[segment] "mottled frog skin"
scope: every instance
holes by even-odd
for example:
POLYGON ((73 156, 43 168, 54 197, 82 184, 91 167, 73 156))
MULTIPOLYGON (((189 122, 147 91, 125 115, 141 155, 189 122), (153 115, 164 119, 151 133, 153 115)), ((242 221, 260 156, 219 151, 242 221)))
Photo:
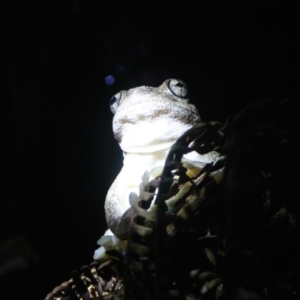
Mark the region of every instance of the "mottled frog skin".
MULTIPOLYGON (((107 223, 110 230, 120 239, 127 239, 131 218, 129 196, 132 192, 139 194, 139 186, 143 175, 146 171, 154 173, 153 170, 162 170, 167 155, 171 147, 174 143, 182 134, 196 123, 200 121, 200 116, 195 106, 189 103, 187 96, 187 86, 183 81, 175 79, 169 79, 164 82, 158 87, 143 86, 120 92, 113 97, 110 102, 111 110, 114 114, 113 121, 113 133, 123 152, 124 159, 122 169, 110 188, 107 195, 105 203, 105 210, 107 223)), ((200 167, 206 163, 215 160, 216 153, 202 156, 194 152, 185 156, 185 160, 200 167)))

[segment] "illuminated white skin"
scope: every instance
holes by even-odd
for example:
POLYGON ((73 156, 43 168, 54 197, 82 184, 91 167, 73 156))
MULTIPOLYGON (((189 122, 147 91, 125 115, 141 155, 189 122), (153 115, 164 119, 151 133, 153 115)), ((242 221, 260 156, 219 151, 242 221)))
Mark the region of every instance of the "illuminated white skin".
MULTIPOLYGON (((111 100, 111 109, 114 114, 113 123, 113 129, 114 135, 120 146, 123 152, 124 159, 122 169, 110 188, 106 197, 105 206, 106 219, 110 230, 120 239, 127 239, 131 215, 126 211, 130 208, 129 195, 133 192, 139 195, 139 187, 142 176, 146 171, 150 171, 154 168, 163 167, 165 162, 166 157, 171 147, 178 138, 195 123, 200 121, 200 117, 197 110, 194 105, 190 104, 186 97, 187 91, 187 87, 182 81, 174 79, 169 79, 158 87, 152 87, 142 86, 118 93, 111 100)), ((185 160, 191 162, 199 167, 216 159, 217 154, 201 155, 193 152, 185 156, 185 160)))

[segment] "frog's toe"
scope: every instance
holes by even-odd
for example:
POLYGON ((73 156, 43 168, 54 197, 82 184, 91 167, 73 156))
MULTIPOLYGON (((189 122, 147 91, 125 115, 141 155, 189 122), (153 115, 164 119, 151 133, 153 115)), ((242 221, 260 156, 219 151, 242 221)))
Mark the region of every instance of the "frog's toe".
POLYGON ((129 195, 129 202, 131 207, 133 208, 136 204, 138 200, 138 196, 135 192, 131 192, 129 195))

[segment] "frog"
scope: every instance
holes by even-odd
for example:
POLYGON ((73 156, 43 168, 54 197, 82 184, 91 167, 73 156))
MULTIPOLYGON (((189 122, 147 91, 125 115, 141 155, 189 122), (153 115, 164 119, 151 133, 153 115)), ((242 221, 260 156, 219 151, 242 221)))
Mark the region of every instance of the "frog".
MULTIPOLYGON (((123 153, 123 167, 109 189, 105 201, 105 214, 108 228, 117 239, 126 240, 128 235, 132 213, 132 198, 138 198, 131 196, 139 194, 139 189, 142 176, 147 172, 156 176, 162 171, 167 154, 172 146, 180 136, 194 125, 201 120, 199 113, 195 105, 191 103, 188 97, 188 88, 186 83, 179 79, 172 78, 164 81, 159 87, 143 86, 137 87, 127 90, 123 90, 113 96, 110 100, 110 109, 114 116, 112 124, 113 132, 115 138, 119 144, 123 153)), ((217 160, 217 155, 213 153, 202 155, 192 152, 183 156, 187 166, 196 166, 201 169, 205 164, 217 160)))

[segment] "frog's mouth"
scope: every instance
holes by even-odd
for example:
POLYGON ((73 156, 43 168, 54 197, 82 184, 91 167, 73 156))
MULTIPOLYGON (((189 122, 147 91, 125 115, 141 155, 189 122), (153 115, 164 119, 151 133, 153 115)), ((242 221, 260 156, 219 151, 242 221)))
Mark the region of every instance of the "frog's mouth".
POLYGON ((147 121, 152 122, 161 118, 167 117, 168 118, 173 119, 173 117, 178 120, 180 119, 182 123, 190 124, 194 122, 195 120, 199 121, 200 120, 199 115, 192 111, 185 108, 181 109, 183 110, 180 115, 178 115, 174 113, 169 113, 169 109, 165 108, 163 109, 158 109, 153 112, 150 114, 146 114, 142 113, 138 114, 133 118, 128 114, 125 115, 120 118, 119 118, 118 122, 123 125, 126 124, 135 124, 138 126, 139 121, 147 121))
POLYGON ((176 101, 167 99, 154 101, 153 100, 149 101, 146 97, 142 97, 137 100, 133 101, 127 101, 126 103, 122 103, 118 109, 116 115, 121 112, 125 112, 129 114, 135 113, 139 113, 147 115, 155 114, 155 111, 160 110, 164 114, 168 114, 175 110, 184 110, 192 114, 199 116, 198 112, 196 108, 193 104, 186 102, 176 101))
POLYGON ((136 101, 132 103, 126 105, 122 105, 121 109, 118 109, 114 116, 114 122, 130 123, 135 124, 142 120, 148 120, 151 122, 157 119, 158 120, 161 118, 167 118, 175 120, 179 120, 183 123, 191 123, 192 119, 193 120, 201 121, 196 107, 192 104, 170 101, 146 101, 142 97, 139 102, 136 101))

